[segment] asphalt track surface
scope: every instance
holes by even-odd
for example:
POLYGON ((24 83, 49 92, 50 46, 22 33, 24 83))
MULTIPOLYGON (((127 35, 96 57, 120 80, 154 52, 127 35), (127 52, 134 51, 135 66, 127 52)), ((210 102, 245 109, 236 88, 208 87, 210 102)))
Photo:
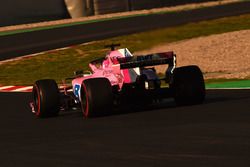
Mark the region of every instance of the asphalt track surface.
POLYGON ((229 166, 250 167, 250 90, 208 90, 205 103, 201 105, 191 106, 176 107, 172 100, 152 108, 142 111, 131 110, 127 112, 104 117, 88 119, 83 119, 80 112, 65 113, 61 113, 59 117, 47 119, 36 119, 29 110, 28 103, 30 99, 30 93, 0 93, 0 104, 1 108, 0 127, 0 166, 6 167, 25 166, 29 167, 40 166, 66 167, 67 166, 85 166, 90 167, 94 166, 145 167, 160 166, 181 167, 185 166, 210 167, 222 167, 229 166))
POLYGON ((22 33, 11 35, 0 36, 0 61, 29 54, 35 53, 47 50, 83 43, 95 40, 105 39, 111 37, 129 34, 143 31, 155 29, 164 27, 168 27, 180 25, 192 22, 196 22, 204 20, 214 19, 224 17, 233 16, 243 14, 250 13, 250 1, 246 1, 244 2, 236 3, 206 8, 196 9, 192 10, 173 13, 158 14, 146 15, 134 17, 130 17, 121 19, 109 20, 67 27, 56 28, 25 33, 22 33))

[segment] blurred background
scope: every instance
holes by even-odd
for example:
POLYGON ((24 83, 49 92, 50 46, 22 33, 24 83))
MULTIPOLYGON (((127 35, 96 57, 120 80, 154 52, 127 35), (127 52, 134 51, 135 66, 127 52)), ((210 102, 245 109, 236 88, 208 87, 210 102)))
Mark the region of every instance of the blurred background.
POLYGON ((60 19, 73 18, 112 13, 130 11, 137 10, 148 9, 173 6, 183 4, 194 3, 212 1, 219 1, 217 0, 40 0, 42 1, 36 0, 14 0, 10 1, 4 0, 6 1, 1 1, 0 10, 0 26, 5 26, 46 21, 56 20, 60 19))

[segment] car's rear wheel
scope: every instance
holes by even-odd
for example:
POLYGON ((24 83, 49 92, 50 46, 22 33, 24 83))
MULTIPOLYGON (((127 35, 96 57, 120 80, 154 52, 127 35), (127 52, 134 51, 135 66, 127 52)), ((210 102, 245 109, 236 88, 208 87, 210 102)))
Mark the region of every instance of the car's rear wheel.
POLYGON ((113 106, 113 98, 112 87, 108 79, 104 78, 96 78, 92 79, 84 80, 82 84, 81 93, 81 107, 84 117, 94 117, 107 115, 111 113, 113 106))
POLYGON ((205 88, 204 79, 201 71, 198 66, 186 66, 177 68, 174 70, 173 81, 172 85, 171 86, 173 90, 175 101, 178 105, 188 105, 199 104, 203 102, 205 98, 205 88))
POLYGON ((58 87, 55 81, 50 79, 47 79, 43 80, 39 80, 34 83, 32 92, 33 98, 33 107, 34 107, 33 111, 37 117, 49 117, 56 116, 60 110, 60 96, 59 92, 58 87))

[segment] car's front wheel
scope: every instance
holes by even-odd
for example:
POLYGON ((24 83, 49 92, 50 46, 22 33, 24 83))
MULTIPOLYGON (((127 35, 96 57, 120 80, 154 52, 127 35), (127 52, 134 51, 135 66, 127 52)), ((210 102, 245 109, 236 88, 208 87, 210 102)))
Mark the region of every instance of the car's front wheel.
POLYGON ((47 117, 56 116, 58 113, 60 109, 60 96, 57 84, 54 80, 48 79, 44 79, 46 80, 39 80, 34 83, 32 92, 33 100, 33 111, 37 117, 47 117))

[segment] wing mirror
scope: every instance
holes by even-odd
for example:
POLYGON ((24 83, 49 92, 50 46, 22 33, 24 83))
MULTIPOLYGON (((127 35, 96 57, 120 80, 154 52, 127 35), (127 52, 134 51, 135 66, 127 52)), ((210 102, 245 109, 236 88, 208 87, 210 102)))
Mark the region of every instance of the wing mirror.
POLYGON ((76 76, 85 74, 83 72, 83 70, 76 70, 78 71, 74 71, 74 75, 76 76))

